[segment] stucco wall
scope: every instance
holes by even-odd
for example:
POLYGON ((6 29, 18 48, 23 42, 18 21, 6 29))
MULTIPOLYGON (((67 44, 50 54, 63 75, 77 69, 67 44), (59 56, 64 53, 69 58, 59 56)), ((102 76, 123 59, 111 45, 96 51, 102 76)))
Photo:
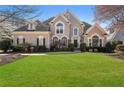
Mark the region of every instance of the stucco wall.
POLYGON ((49 48, 50 40, 50 32, 40 32, 36 31, 32 32, 25 32, 21 31, 19 32, 14 32, 12 33, 13 37, 13 45, 17 45, 17 38, 21 36, 25 38, 25 42, 29 43, 33 45, 37 45, 37 39, 39 36, 43 36, 41 37, 45 38, 45 44, 47 48, 49 48))

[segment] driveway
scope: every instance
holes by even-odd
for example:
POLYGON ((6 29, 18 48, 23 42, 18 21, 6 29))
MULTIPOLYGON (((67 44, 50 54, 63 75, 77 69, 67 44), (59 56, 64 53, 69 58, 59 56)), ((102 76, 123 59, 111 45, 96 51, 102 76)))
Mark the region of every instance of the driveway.
POLYGON ((3 64, 5 64, 13 62, 18 59, 25 57, 19 54, 0 54, 0 65, 3 64))

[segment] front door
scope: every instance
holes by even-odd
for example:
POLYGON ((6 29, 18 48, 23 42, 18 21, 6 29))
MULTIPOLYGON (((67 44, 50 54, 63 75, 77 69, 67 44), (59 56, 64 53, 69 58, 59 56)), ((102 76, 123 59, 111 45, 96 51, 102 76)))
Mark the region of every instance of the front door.
POLYGON ((78 46, 78 41, 76 40, 74 40, 74 47, 77 48, 78 46))

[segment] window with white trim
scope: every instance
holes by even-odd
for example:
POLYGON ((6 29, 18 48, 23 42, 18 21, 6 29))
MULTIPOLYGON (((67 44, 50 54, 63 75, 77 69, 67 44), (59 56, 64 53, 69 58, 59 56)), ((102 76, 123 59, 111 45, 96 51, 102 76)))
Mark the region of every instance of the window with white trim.
POLYGON ((39 38, 38 42, 39 46, 43 45, 43 38, 45 37, 42 36, 37 37, 39 38))
POLYGON ((20 44, 26 43, 25 42, 25 38, 22 36, 18 36, 17 39, 17 45, 20 44))
POLYGON ((31 23, 29 23, 28 26, 28 30, 35 30, 35 24, 31 23))
POLYGON ((62 23, 58 23, 56 26, 56 34, 63 34, 64 26, 62 23))

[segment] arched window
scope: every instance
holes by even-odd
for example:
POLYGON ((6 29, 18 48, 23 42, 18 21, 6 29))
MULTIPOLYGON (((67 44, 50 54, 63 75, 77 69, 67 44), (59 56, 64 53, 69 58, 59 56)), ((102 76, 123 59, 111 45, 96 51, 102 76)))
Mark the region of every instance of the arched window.
POLYGON ((58 46, 59 41, 57 37, 54 37, 53 40, 53 45, 58 46))
POLYGON ((62 23, 58 23, 56 26, 56 33, 59 34, 63 34, 64 26, 62 23))
POLYGON ((95 35, 95 36, 92 37, 92 47, 98 47, 99 45, 98 46, 99 42, 99 37, 95 35))
POLYGON ((61 40, 61 48, 63 48, 67 47, 67 38, 65 37, 64 36, 61 40))
POLYGON ((73 30, 73 35, 78 35, 78 30, 79 29, 75 28, 73 30))

